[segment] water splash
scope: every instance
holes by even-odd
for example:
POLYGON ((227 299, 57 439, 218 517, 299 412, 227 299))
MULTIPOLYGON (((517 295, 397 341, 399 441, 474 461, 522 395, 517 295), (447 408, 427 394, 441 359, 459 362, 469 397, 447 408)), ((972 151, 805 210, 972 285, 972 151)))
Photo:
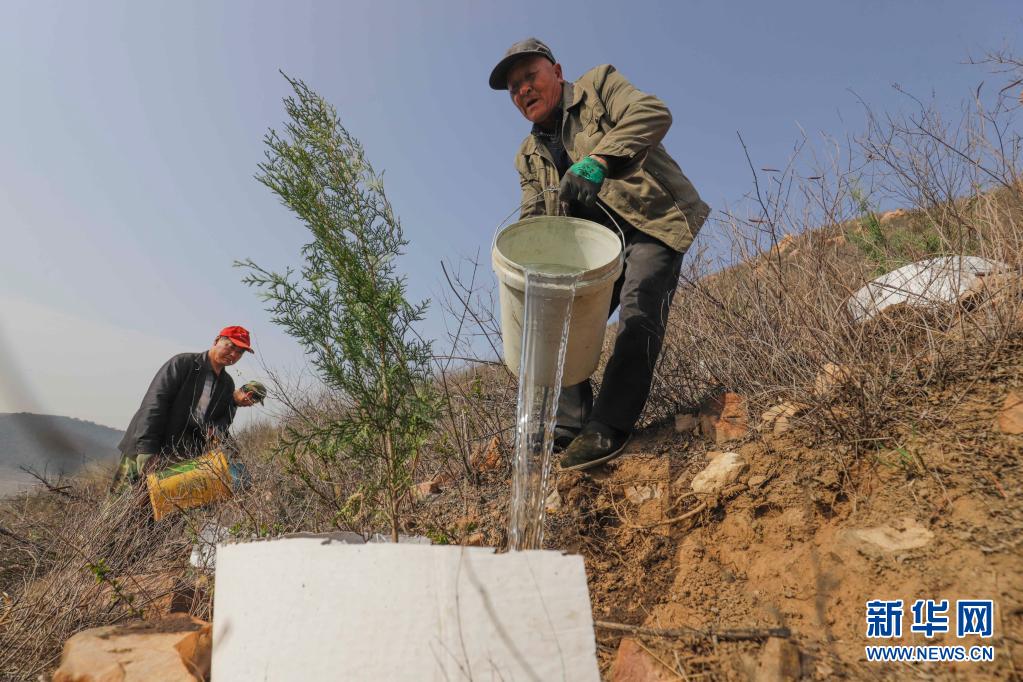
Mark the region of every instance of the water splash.
POLYGON ((525 266, 525 294, 519 379, 518 400, 508 538, 510 550, 540 549, 542 545, 544 525, 546 491, 550 476, 553 435, 573 301, 579 273, 562 274, 565 270, 541 266, 525 266))

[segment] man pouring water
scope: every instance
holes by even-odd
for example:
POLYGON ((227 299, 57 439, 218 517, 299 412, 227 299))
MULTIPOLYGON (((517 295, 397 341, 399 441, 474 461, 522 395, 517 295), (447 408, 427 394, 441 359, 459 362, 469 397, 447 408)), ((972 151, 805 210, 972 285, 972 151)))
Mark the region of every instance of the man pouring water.
POLYGON ((617 307, 619 316, 618 333, 595 401, 590 380, 561 388, 554 448, 562 451, 562 469, 586 469, 607 462, 623 452, 649 395, 655 364, 660 353, 670 304, 679 276, 682 259, 710 210, 661 143, 671 124, 672 116, 662 100, 637 89, 610 65, 596 66, 574 82, 567 82, 549 47, 534 37, 514 44, 493 70, 488 83, 494 90, 507 90, 518 111, 534 125, 515 155, 522 192, 522 218, 541 215, 570 215, 621 228, 624 235, 624 269, 614 288, 609 316, 617 307))

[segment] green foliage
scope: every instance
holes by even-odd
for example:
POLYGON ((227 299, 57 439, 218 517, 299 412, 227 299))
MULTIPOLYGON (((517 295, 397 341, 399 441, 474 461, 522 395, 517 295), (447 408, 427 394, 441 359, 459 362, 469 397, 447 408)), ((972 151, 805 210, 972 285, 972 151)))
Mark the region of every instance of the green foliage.
POLYGON ((94 576, 97 584, 101 583, 108 579, 110 568, 108 567, 104 558, 100 558, 95 562, 87 563, 86 567, 94 576))
POLYGON ((921 456, 917 453, 910 450, 904 445, 898 445, 892 449, 886 449, 878 445, 875 455, 876 461, 880 464, 902 472, 908 477, 915 477, 926 473, 921 456))
POLYGON ((113 577, 111 568, 107 564, 106 559, 101 557, 97 561, 87 563, 85 568, 93 574, 97 584, 106 583, 111 589, 110 597, 112 604, 123 604, 129 609, 132 615, 139 618, 143 616, 142 610, 135 606, 135 595, 125 592, 117 580, 113 577))
POLYGON ((935 226, 929 223, 923 230, 914 230, 909 224, 895 225, 886 233, 877 214, 862 191, 854 187, 850 193, 860 215, 859 229, 851 228, 846 231, 846 239, 860 250, 866 260, 873 265, 872 276, 879 276, 913 262, 942 254, 943 247, 941 236, 935 226))
POLYGON ((400 223, 384 192, 382 177, 375 173, 360 143, 343 127, 334 108, 301 81, 286 77, 295 92, 283 101, 290 120, 281 133, 271 129, 263 139, 267 148, 257 176, 305 225, 313 238, 301 248, 302 264, 299 272, 272 273, 249 260, 239 264, 249 271, 243 281, 260 289, 274 320, 301 344, 325 386, 343 408, 327 421, 290 434, 286 446, 301 478, 321 499, 332 499, 338 519, 352 523, 384 515, 396 540, 401 502, 411 485, 413 462, 432 427, 438 405, 430 382, 431 345, 416 336, 413 325, 423 319, 428 303, 408 303, 405 278, 396 273, 395 261, 407 245, 400 223), (346 490, 338 481, 355 481, 346 490))
POLYGON ((445 530, 439 528, 429 528, 424 531, 426 536, 430 539, 433 544, 438 545, 446 545, 454 543, 451 537, 445 530))

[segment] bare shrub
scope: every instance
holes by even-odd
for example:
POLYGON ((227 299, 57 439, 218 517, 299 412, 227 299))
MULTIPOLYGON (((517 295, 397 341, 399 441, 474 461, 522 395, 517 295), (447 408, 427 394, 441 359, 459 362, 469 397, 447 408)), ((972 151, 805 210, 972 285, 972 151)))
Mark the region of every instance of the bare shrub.
POLYGON ((83 628, 107 624, 143 614, 151 602, 163 596, 146 590, 138 578, 169 570, 181 572, 187 561, 190 544, 183 538, 179 524, 146 525, 143 504, 149 503, 141 494, 104 502, 101 490, 110 484, 107 478, 101 487, 87 486, 72 497, 60 497, 47 493, 25 495, 5 509, 3 522, 17 538, 5 537, 0 552, 15 559, 22 570, 5 574, 2 587, 6 600, 0 612, 0 677, 7 679, 31 679, 56 663, 64 640, 83 628))
POLYGON ((941 415, 913 412, 913 396, 959 372, 968 356, 973 367, 1008 337, 1021 331, 1019 297, 1009 292, 987 292, 983 306, 957 305, 922 308, 900 306, 865 322, 856 321, 847 306, 849 296, 877 274, 925 257, 976 255, 1006 264, 1008 272, 1021 272, 1023 187, 1019 174, 1020 137, 1011 128, 1013 108, 1003 96, 987 109, 977 97, 954 124, 945 122, 932 106, 916 100, 918 111, 901 117, 880 117, 867 109, 868 131, 847 150, 834 145, 824 163, 807 155, 802 142, 785 168, 756 170, 750 161, 754 187, 742 211, 726 209, 713 227, 726 233, 733 250, 725 268, 716 270, 705 253, 689 257, 669 323, 670 329, 645 417, 650 422, 696 404, 717 386, 739 391, 761 408, 783 399, 804 404, 810 408, 803 421, 822 437, 841 440, 857 449, 886 438, 894 425, 941 415), (873 206, 901 201, 905 210, 880 214, 873 206), (829 366, 841 366, 837 381, 825 381, 820 373, 829 366))
POLYGON ((72 479, 49 482, 61 494, 38 488, 0 504, 0 609, 0 679, 31 679, 56 665, 64 640, 81 629, 164 615, 174 596, 175 607, 209 620, 212 616, 212 573, 189 563, 194 545, 211 551, 211 541, 273 536, 301 530, 331 530, 331 519, 274 451, 280 427, 257 423, 238 434, 233 460, 244 463, 252 479, 249 488, 214 506, 187 510, 153 523, 144 485, 123 496, 107 496, 112 469, 97 467, 72 479))
POLYGON ((471 459, 492 439, 497 438, 503 453, 510 450, 510 433, 515 413, 516 379, 500 360, 501 334, 493 288, 489 284, 489 274, 482 276, 479 254, 473 259, 466 258, 454 265, 441 264, 448 288, 441 302, 446 315, 447 331, 447 353, 434 355, 435 376, 442 398, 442 417, 431 444, 434 455, 450 462, 452 458, 460 462, 471 480, 474 476, 471 459))

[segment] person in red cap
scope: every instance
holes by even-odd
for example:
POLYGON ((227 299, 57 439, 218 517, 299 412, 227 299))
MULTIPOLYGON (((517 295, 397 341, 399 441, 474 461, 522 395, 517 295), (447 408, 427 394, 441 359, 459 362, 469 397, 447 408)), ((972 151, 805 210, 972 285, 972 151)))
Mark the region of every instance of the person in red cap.
POLYGON ((207 447, 217 425, 229 425, 234 415, 234 383, 226 368, 236 363, 245 352, 253 352, 248 331, 241 326, 228 326, 220 331, 209 350, 199 353, 183 353, 174 356, 161 367, 152 381, 119 446, 121 460, 111 490, 120 490, 137 481, 145 471, 201 454, 207 447))

